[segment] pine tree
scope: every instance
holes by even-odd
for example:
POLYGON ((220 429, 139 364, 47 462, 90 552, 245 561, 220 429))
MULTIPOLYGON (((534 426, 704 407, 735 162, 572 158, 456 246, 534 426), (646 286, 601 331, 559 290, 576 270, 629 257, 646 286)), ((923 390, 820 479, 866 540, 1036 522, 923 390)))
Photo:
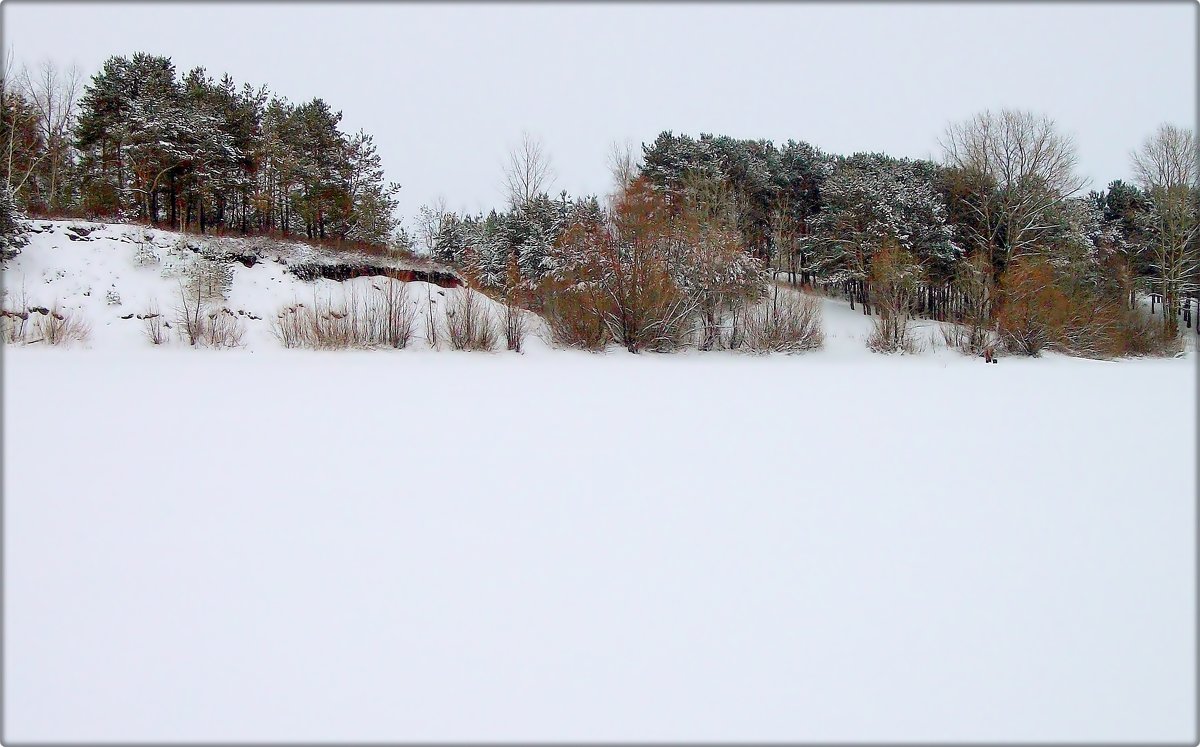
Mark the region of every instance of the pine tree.
POLYGON ((911 253, 931 274, 947 276, 963 253, 948 222, 945 204, 934 183, 934 168, 931 163, 889 158, 881 154, 858 154, 838 161, 833 174, 824 183, 822 189, 823 207, 811 224, 810 246, 815 250, 817 270, 828 280, 835 282, 847 280, 863 281, 869 278, 872 255, 886 244, 894 244, 898 249, 911 253))

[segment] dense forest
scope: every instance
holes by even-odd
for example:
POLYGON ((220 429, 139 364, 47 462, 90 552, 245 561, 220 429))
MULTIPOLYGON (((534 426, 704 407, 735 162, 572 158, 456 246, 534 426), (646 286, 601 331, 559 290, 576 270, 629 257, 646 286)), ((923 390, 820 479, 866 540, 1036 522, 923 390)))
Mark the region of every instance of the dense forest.
POLYGON ((812 144, 664 132, 639 149, 614 147, 610 160, 614 187, 607 195, 552 194, 550 158, 538 141, 528 137, 508 156, 506 204, 484 214, 459 214, 439 205, 422 207, 411 238, 396 214, 396 185, 387 181, 371 135, 340 130, 341 114, 320 98, 298 104, 225 75, 216 80, 200 67, 180 76, 169 58, 142 54, 110 58, 88 82, 48 64, 16 74, 10 63, 0 89, 4 180, 0 232, 15 247, 22 216, 88 217, 150 224, 184 231, 258 233, 405 251, 418 244, 436 260, 455 267, 481 291, 543 315, 561 344, 594 349, 613 342, 629 349, 737 348, 754 335, 778 350, 811 333, 811 310, 779 298, 778 284, 843 294, 878 320, 870 345, 880 351, 911 350, 907 321, 917 314, 961 323, 948 343, 972 354, 998 347, 1034 355, 1046 348, 1097 356, 1170 352, 1194 319, 1200 253, 1200 190, 1195 133, 1165 124, 1131 152, 1132 182, 1114 180, 1103 189, 1084 193, 1074 142, 1047 116, 1019 110, 987 111, 945 128, 940 162, 893 157, 883 153, 832 154, 812 144))

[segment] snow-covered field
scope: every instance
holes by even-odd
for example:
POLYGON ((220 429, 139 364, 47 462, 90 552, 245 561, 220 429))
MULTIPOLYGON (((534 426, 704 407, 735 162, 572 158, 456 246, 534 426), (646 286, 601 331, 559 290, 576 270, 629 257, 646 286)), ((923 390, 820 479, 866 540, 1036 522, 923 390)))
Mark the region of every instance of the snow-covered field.
MULTIPOLYGON (((583 740, 1195 742, 1196 353, 1180 359, 1103 362, 1052 356, 985 364, 942 349, 905 357, 873 356, 863 346, 868 320, 835 300, 824 301, 828 349, 798 356, 588 354, 531 348, 527 355, 407 351, 321 352, 282 350, 264 326, 238 352, 153 348, 103 300, 105 283, 118 282, 123 301, 158 285, 132 282, 91 253, 93 291, 76 302, 94 314, 91 350, 4 349, 4 743, 111 741, 420 741, 583 740)), ((230 299, 263 317, 311 286, 288 287, 269 299, 242 283, 267 263, 236 276, 230 299)), ((55 267, 30 246, 14 265, 28 279, 55 267)))

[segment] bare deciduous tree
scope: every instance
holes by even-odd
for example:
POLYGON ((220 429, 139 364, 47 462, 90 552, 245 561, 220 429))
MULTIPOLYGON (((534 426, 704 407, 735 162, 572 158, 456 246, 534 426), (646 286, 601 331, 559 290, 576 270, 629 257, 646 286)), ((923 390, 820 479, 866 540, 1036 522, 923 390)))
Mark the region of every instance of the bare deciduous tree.
POLYGON ((71 128, 75 120, 76 106, 80 91, 82 76, 76 65, 61 71, 51 60, 44 60, 33 73, 27 68, 22 71, 21 84, 26 96, 33 106, 37 116, 37 122, 45 148, 47 205, 53 210, 60 210, 63 205, 61 186, 64 168, 69 164, 69 153, 71 145, 71 128))
POLYGON ((1073 139, 1057 130, 1055 122, 1048 117, 1018 110, 1004 110, 998 113, 985 111, 964 122, 951 124, 941 141, 945 162, 959 178, 966 180, 967 206, 976 219, 971 238, 986 253, 993 266, 1003 267, 1014 256, 1035 246, 1051 226, 1048 218, 1052 207, 1081 190, 1088 181, 1076 175, 1077 156, 1073 139))
POLYGON ((505 168, 505 188, 512 208, 523 207, 539 194, 548 191, 554 180, 554 172, 550 158, 541 140, 524 131, 520 145, 509 152, 508 162, 505 168))
POLYGON ((45 152, 36 123, 36 115, 31 104, 25 100, 25 93, 20 84, 19 76, 14 74, 15 57, 10 49, 0 69, 0 132, 4 132, 3 147, 4 187, 10 199, 15 199, 45 156, 45 152))
POLYGON ((1193 290, 1200 263, 1200 169, 1197 162, 1199 155, 1194 132, 1164 123, 1132 156, 1133 169, 1152 205, 1149 220, 1150 249, 1163 305, 1165 331, 1172 336, 1178 331, 1177 315, 1183 294, 1193 290))
POLYGON ((441 232, 443 220, 447 212, 447 203, 445 197, 440 195, 429 205, 422 205, 419 210, 418 223, 418 238, 424 246, 430 257, 434 255, 438 237, 441 232))
POLYGON ((610 202, 630 187, 637 176, 639 167, 638 159, 634 152, 634 144, 632 140, 628 139, 622 141, 613 141, 610 145, 607 157, 607 164, 613 181, 614 191, 611 196, 610 202))

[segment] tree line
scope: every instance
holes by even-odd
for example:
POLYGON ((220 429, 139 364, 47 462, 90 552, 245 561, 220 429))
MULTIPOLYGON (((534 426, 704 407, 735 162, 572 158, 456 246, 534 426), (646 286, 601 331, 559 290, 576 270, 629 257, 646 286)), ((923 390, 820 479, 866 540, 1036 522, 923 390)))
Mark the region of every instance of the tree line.
MULTIPOLYGON (((702 348, 737 343, 737 326, 778 282, 839 292, 888 324, 880 348, 904 348, 907 316, 923 314, 966 324, 965 350, 1004 345, 1034 353, 1049 345, 1086 353, 1138 349, 1150 332, 1137 313, 1144 298, 1160 316, 1158 337, 1171 339, 1192 322, 1200 263, 1200 183, 1194 132, 1165 124, 1131 152, 1132 182, 1117 180, 1085 194, 1074 141, 1049 118, 1031 111, 987 111, 945 128, 939 161, 895 157, 884 153, 832 154, 806 142, 663 133, 641 147, 615 147, 609 157, 614 184, 609 195, 554 194, 552 161, 539 141, 527 136, 510 154, 505 172, 508 204, 485 213, 467 214, 428 204, 416 215, 418 238, 432 258, 459 269, 474 285, 563 322, 566 336, 596 344, 614 340, 632 349, 668 346, 695 330, 702 348)), ((225 75, 215 80, 202 67, 178 75, 170 58, 140 53, 109 59, 85 85, 77 73, 44 66, 0 79, 0 126, 5 188, 0 196, 0 235, 15 232, 15 214, 102 217, 191 230, 273 234, 404 247, 413 244, 396 215, 396 185, 387 181, 371 135, 340 130, 342 116, 320 98, 298 104, 225 75)))
MULTIPOLYGON (((979 350, 1002 342, 1031 353, 1049 345, 1091 354, 1149 344, 1116 338, 1151 334, 1138 314, 1140 296, 1161 312, 1160 338, 1174 339, 1182 322, 1191 328, 1200 261, 1200 188, 1194 133, 1165 123, 1130 154, 1135 183, 1118 180, 1084 194, 1074 142, 1048 117, 1025 111, 984 112, 946 127, 940 162, 873 153, 831 154, 811 144, 664 132, 640 150, 616 148, 610 159, 616 190, 606 198, 550 196, 551 168, 542 147, 528 137, 510 157, 508 206, 484 215, 460 215, 437 206, 422 208, 421 237, 435 258, 459 267, 482 286, 527 295, 541 308, 548 294, 589 293, 618 277, 640 278, 628 287, 662 295, 724 297, 720 303, 693 302, 704 319, 702 338, 711 343, 721 315, 737 314, 733 297, 760 300, 770 278, 839 290, 868 312, 890 317, 919 313, 964 322, 973 330, 965 347, 979 350), (658 266, 656 279, 640 276, 646 263, 658 266)), ((630 311, 621 291, 612 291, 608 310, 593 309, 599 319, 630 311)), ((655 314, 659 326, 670 327, 671 304, 664 300, 655 314)), ((611 336, 638 348, 617 324, 611 336)))
POLYGON ((85 85, 76 71, 62 71, 49 64, 15 73, 11 59, 0 82, 0 139, 4 148, 5 192, 16 208, 29 215, 98 217, 145 222, 182 230, 219 230, 384 244, 393 241, 398 225, 395 195, 399 187, 387 181, 373 137, 362 131, 350 133, 341 130, 342 115, 321 98, 296 104, 262 86, 238 84, 227 74, 215 79, 201 66, 180 75, 169 57, 138 53, 111 57, 85 85))

